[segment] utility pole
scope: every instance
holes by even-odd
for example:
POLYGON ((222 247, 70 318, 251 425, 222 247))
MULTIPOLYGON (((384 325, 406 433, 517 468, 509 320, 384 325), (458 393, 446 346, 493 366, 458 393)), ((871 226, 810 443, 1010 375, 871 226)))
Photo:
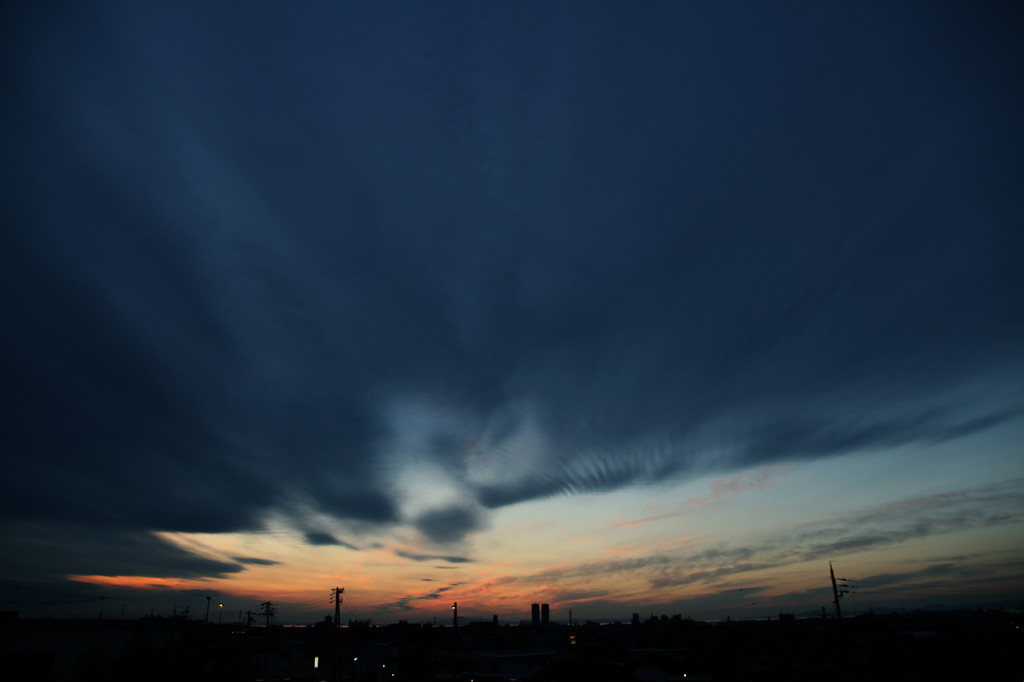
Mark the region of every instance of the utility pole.
POLYGON ((204 622, 207 623, 209 622, 209 612, 210 608, 211 598, 210 596, 206 596, 207 605, 206 606, 206 612, 204 622))
POLYGON ((341 670, 342 652, 340 622, 340 607, 343 599, 341 595, 344 593, 344 588, 336 587, 332 591, 332 595, 335 608, 335 614, 334 618, 335 622, 336 659, 335 672, 335 676, 337 680, 341 680, 341 670))
POLYGON ((840 604, 840 595, 846 593, 838 591, 837 583, 831 561, 829 562, 831 582, 834 599, 834 603, 837 616, 837 620, 842 621, 842 616, 840 604))
POLYGON ((454 661, 454 679, 460 679, 459 652, 458 625, 458 606, 457 602, 453 602, 452 608, 453 614, 453 621, 454 661))
POLYGON ((344 588, 337 587, 332 590, 332 596, 335 608, 335 614, 334 618, 335 622, 335 629, 340 628, 340 606, 343 600, 341 596, 344 592, 344 588))

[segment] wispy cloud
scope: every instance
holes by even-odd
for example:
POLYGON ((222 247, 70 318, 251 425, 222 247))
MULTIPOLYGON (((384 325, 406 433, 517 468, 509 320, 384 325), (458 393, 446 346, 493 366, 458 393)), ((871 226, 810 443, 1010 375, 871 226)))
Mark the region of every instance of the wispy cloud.
POLYGON ((359 550, 359 548, 326 532, 316 531, 312 531, 304 533, 304 538, 307 544, 318 546, 327 546, 331 545, 344 547, 351 550, 359 550))
POLYGON ((924 537, 1024 522, 1024 505, 1019 496, 1024 480, 1018 480, 912 498, 868 508, 852 513, 839 520, 830 519, 803 524, 790 533, 768 536, 754 543, 736 546, 716 545, 693 551, 659 552, 639 557, 557 566, 524 576, 507 576, 493 580, 492 584, 552 584, 567 583, 581 579, 627 575, 644 579, 654 590, 696 584, 713 585, 727 577, 776 569, 817 559, 835 559, 846 555, 889 546, 924 537))
POLYGON ((253 557, 232 557, 233 560, 243 564, 267 566, 279 565, 280 562, 263 558, 253 557))
POLYGON ((471 563, 475 560, 466 557, 453 555, 444 555, 422 554, 397 550, 394 551, 397 556, 419 562, 432 561, 443 561, 456 564, 467 563, 471 563))
POLYGON ((392 602, 377 605, 377 608, 388 611, 408 611, 414 608, 413 602, 422 601, 434 601, 439 599, 446 593, 465 583, 457 582, 436 589, 430 592, 417 595, 403 596, 398 598, 392 602))
POLYGON ((753 572, 780 567, 780 563, 738 563, 710 570, 696 571, 684 573, 677 573, 671 576, 655 577, 650 580, 651 587, 656 589, 694 584, 695 583, 717 583, 721 578, 738 574, 753 572))
POLYGON ((746 491, 766 489, 780 476, 780 471, 774 467, 768 467, 752 473, 741 473, 713 480, 710 485, 713 494, 707 496, 693 497, 676 506, 674 511, 649 516, 637 519, 615 522, 602 527, 602 530, 633 527, 650 523, 678 518, 692 514, 698 509, 707 505, 720 502, 729 497, 746 491))

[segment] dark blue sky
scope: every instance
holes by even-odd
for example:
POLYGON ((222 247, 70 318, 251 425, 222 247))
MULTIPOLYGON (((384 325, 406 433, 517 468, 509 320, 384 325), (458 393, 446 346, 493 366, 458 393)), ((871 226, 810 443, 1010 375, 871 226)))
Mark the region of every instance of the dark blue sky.
POLYGON ((259 529, 270 511, 288 516, 309 539, 325 531, 306 519, 309 510, 371 529, 409 526, 442 548, 486 527, 489 511, 527 500, 905 444, 944 442, 1020 419, 1024 328, 1021 13, 1014 3, 387 3, 371 6, 112 2, 96 5, 14 2, 3 9, 3 412, 2 538, 11 548, 37 547, 6 562, 4 575, 94 573, 180 576, 242 571, 242 565, 188 555, 151 538, 149 531, 224 532, 259 529), (435 418, 413 457, 445 470, 462 496, 423 512, 393 480, 409 402, 429 405, 435 418), (528 461, 508 453, 526 432, 542 434, 528 461), (85 538, 108 552, 73 549, 85 538))

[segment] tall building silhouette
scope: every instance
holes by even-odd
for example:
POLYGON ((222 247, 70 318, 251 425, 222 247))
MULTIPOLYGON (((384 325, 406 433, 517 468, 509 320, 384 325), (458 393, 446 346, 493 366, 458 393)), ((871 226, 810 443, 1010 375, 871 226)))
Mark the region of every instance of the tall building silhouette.
POLYGON ((534 602, 531 606, 531 615, 532 625, 537 628, 540 624, 540 605, 534 602))
POLYGON ((541 624, 546 627, 549 623, 549 604, 545 603, 541 605, 541 624))

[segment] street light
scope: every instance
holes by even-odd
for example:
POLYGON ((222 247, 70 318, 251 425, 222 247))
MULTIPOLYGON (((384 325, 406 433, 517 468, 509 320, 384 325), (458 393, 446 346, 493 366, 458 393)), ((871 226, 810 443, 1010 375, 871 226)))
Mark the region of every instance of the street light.
POLYGON ((219 610, 218 625, 222 624, 223 610, 224 604, 219 602, 218 606, 219 610))

